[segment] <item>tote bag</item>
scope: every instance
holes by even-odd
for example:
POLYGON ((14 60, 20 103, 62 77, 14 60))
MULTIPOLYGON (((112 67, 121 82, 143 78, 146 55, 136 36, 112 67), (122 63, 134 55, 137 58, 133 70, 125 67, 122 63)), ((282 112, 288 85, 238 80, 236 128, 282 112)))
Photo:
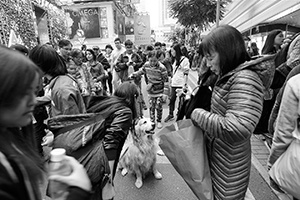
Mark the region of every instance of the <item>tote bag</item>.
POLYGON ((185 120, 179 121, 171 125, 164 127, 158 134, 160 141, 159 145, 175 169, 181 176, 185 181, 193 192, 199 199, 204 200, 212 200, 213 196, 211 178, 205 143, 203 131, 199 128, 193 125, 192 121, 189 119, 185 120))

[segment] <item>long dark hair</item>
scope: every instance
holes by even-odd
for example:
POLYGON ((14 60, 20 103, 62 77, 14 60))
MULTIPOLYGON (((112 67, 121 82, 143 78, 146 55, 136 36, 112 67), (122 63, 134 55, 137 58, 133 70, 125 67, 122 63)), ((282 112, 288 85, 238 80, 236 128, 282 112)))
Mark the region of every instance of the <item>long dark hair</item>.
POLYGON ((1 59, 0 68, 0 107, 7 107, 13 105, 15 105, 16 101, 19 101, 21 95, 24 95, 24 91, 26 91, 30 86, 35 78, 37 73, 42 74, 41 70, 38 69, 36 65, 25 56, 18 52, 0 46, 0 61, 1 59))
POLYGON ((48 45, 44 44, 45 45, 38 45, 33 48, 30 52, 29 54, 29 58, 41 69, 44 73, 49 75, 55 77, 59 75, 63 75, 67 74, 67 70, 66 65, 61 56, 56 52, 54 48, 48 45))
MULTIPOLYGON (((9 108, 17 105, 19 100, 26 94, 25 91, 30 87, 37 74, 41 74, 41 70, 28 58, 20 53, 0 46, 0 61, 1 59, 0 68, 0 108, 9 108)), ((0 127, 0 151, 5 154, 8 158, 13 160, 18 163, 21 163, 24 167, 36 189, 38 189, 38 181, 42 179, 42 161, 37 151, 34 136, 34 131, 31 124, 21 128, 17 127, 13 128, 0 127)))
POLYGON ((276 50, 274 46, 274 42, 275 38, 278 34, 282 33, 282 30, 278 29, 274 30, 272 30, 268 35, 266 39, 265 43, 262 49, 262 54, 272 54, 276 53, 276 50))
POLYGON ((189 57, 188 53, 189 54, 188 50, 185 46, 181 46, 181 50, 183 55, 188 58, 189 57))
POLYGON ((114 93, 113 96, 107 97, 100 97, 102 96, 92 98, 88 107, 87 112, 92 113, 102 112, 103 113, 110 113, 111 108, 113 107, 124 106, 129 107, 132 112, 133 119, 137 118, 136 98, 138 97, 139 93, 137 87, 134 83, 128 82, 124 82, 116 88, 114 93))
POLYGON ((228 25, 223 25, 218 27, 213 30, 203 39, 202 44, 202 48, 204 55, 209 55, 214 51, 219 52, 220 60, 220 65, 221 75, 223 75, 234 69, 246 61, 250 60, 250 57, 246 49, 243 37, 239 31, 233 27, 228 25))
POLYGON ((176 66, 180 64, 180 60, 182 56, 184 56, 181 50, 181 45, 180 44, 176 44, 173 48, 174 49, 176 53, 175 58, 175 62, 176 66))
POLYGON ((91 49, 87 49, 86 52, 90 52, 91 53, 93 57, 93 61, 96 61, 96 56, 95 52, 91 49))

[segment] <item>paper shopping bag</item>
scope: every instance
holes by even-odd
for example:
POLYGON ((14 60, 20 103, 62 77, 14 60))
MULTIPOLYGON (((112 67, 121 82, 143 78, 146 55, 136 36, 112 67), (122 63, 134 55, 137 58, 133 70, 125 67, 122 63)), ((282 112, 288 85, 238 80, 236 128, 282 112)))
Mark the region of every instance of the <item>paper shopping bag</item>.
POLYGON ((175 169, 181 176, 185 181, 197 197, 202 200, 212 200, 213 196, 211 178, 209 166, 204 139, 203 131, 199 128, 193 125, 192 121, 190 119, 179 121, 173 124, 162 129, 158 134, 160 141, 159 145, 175 169))
POLYGON ((289 194, 297 198, 298 199, 300 199, 300 145, 300 140, 299 140, 295 138, 285 152, 279 157, 271 168, 269 172, 270 177, 285 191, 289 194))

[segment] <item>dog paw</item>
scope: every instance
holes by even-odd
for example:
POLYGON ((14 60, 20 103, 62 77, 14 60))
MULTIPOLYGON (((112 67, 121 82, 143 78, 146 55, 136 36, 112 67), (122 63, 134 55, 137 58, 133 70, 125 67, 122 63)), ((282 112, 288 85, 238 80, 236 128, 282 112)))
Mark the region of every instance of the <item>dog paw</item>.
POLYGON ((126 176, 128 172, 129 171, 125 168, 123 168, 121 172, 122 177, 123 176, 126 176))
POLYGON ((137 188, 141 188, 143 184, 142 180, 136 180, 135 185, 137 188))
POLYGON ((160 172, 156 171, 154 173, 154 177, 157 179, 162 179, 162 174, 160 172))

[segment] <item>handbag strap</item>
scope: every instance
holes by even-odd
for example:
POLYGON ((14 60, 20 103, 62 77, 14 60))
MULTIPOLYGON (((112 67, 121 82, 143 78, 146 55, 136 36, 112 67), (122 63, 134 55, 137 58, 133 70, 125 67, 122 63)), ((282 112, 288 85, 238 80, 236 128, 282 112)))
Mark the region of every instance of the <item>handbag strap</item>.
POLYGON ((202 85, 199 85, 197 86, 192 90, 191 95, 193 95, 194 94, 195 96, 194 92, 198 89, 200 89, 198 88, 202 85))
POLYGON ((56 137, 61 134, 74 129, 84 126, 100 121, 105 119, 105 117, 101 114, 96 114, 98 115, 94 116, 87 120, 80 122, 76 124, 75 124, 62 128, 55 132, 55 137, 56 137))
POLYGON ((183 57, 179 62, 177 66, 174 71, 174 75, 176 73, 181 63, 184 59, 183 57))

